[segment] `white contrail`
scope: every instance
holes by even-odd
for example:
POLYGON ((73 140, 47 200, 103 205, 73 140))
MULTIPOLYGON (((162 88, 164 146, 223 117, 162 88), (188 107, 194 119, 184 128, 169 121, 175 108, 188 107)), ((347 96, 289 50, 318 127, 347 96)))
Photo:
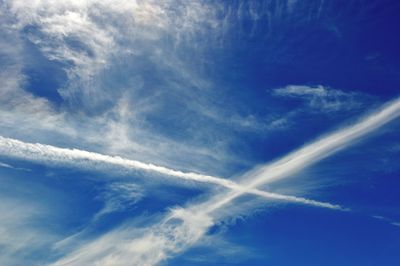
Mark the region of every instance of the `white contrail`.
POLYGON ((293 172, 312 164, 330 155, 334 152, 350 144, 355 140, 371 132, 400 116, 400 98, 386 105, 378 111, 366 117, 353 125, 334 132, 282 158, 274 163, 265 166, 258 170, 255 178, 249 182, 248 187, 256 187, 266 182, 270 182, 277 179, 287 176, 293 172))
POLYGON ((19 158, 48 163, 58 163, 70 165, 71 164, 87 168, 94 168, 96 164, 103 163, 136 170, 150 171, 160 174, 193 181, 219 185, 233 190, 256 195, 269 199, 287 201, 297 203, 304 204, 333 209, 345 210, 338 205, 311 200, 299 197, 289 196, 244 187, 233 181, 213 176, 195 173, 179 171, 163 167, 134 160, 126 159, 116 156, 111 156, 75 149, 69 149, 56 147, 48 145, 28 143, 13 139, 0 136, 0 153, 12 157, 19 158))
POLYGON ((266 165, 251 171, 245 175, 247 182, 240 184, 240 186, 246 188, 242 191, 237 190, 208 205, 208 211, 210 212, 223 206, 231 201, 235 198, 241 196, 246 190, 255 188, 263 184, 269 183, 291 175, 305 168, 310 165, 315 163, 350 144, 357 139, 367 134, 400 116, 400 99, 397 99, 385 105, 382 109, 368 116, 354 124, 332 133, 318 140, 307 145, 288 155, 283 157, 275 162, 266 165))
POLYGON ((193 204, 184 209, 174 210, 169 213, 158 223, 148 228, 146 233, 140 237, 130 229, 120 228, 107 234, 80 247, 68 255, 53 264, 53 266, 68 265, 84 265, 96 263, 100 265, 125 265, 129 264, 144 265, 154 265, 184 250, 195 243, 221 218, 216 211, 244 193, 249 189, 253 189, 257 186, 289 175, 331 154, 347 144, 396 118, 400 115, 400 100, 396 100, 379 111, 367 117, 354 125, 335 132, 290 154, 275 162, 250 172, 246 175, 248 182, 241 185, 241 189, 219 194, 200 204, 193 204))

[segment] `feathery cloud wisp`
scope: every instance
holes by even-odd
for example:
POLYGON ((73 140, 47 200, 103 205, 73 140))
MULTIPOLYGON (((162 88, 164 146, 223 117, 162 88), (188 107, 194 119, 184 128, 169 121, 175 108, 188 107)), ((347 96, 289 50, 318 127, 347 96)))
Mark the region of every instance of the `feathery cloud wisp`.
POLYGON ((14 167, 8 164, 0 162, 0 167, 7 168, 14 168, 14 167))
POLYGON ((273 89, 272 95, 280 97, 289 98, 294 98, 302 100, 305 102, 306 106, 312 110, 316 110, 319 112, 328 112, 347 111, 355 109, 359 109, 364 103, 367 98, 366 96, 360 93, 352 92, 345 92, 340 90, 334 89, 320 85, 316 86, 294 85, 289 85, 282 88, 273 89))

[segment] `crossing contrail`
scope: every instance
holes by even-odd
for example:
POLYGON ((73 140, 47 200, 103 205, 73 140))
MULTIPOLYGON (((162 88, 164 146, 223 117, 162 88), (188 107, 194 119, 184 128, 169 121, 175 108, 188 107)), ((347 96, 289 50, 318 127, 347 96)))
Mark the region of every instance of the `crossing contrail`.
POLYGON ((245 181, 239 185, 245 189, 241 191, 237 190, 231 192, 227 195, 216 201, 211 203, 207 206, 208 211, 210 212, 223 206, 234 199, 242 195, 246 189, 253 189, 261 185, 275 181, 289 176, 296 172, 300 171, 306 167, 315 163, 354 142, 354 141, 384 125, 400 116, 400 98, 387 104, 379 110, 365 117, 353 125, 338 130, 289 154, 274 162, 255 169, 245 175, 245 181))
POLYGON ((153 172, 159 174, 192 181, 218 185, 243 193, 253 194, 268 199, 290 202, 340 210, 344 210, 341 206, 333 204, 307 199, 300 197, 291 196, 274 193, 251 188, 246 188, 233 181, 218 177, 189 172, 184 172, 152 164, 144 163, 139 161, 122 158, 118 156, 111 156, 82 150, 74 149, 61 148, 53 146, 36 143, 28 143, 13 139, 0 136, 0 153, 7 156, 45 163, 54 163, 78 166, 85 168, 92 168, 98 166, 98 164, 108 164, 130 169, 153 172))
POLYGON ((107 234, 84 245, 52 264, 53 266, 70 265, 84 265, 95 262, 102 265, 111 262, 117 265, 125 265, 133 263, 139 265, 155 265, 183 251, 198 241, 214 225, 227 214, 231 216, 232 212, 224 212, 221 216, 217 211, 238 197, 262 184, 287 177, 328 156, 359 138, 373 131, 400 116, 400 99, 397 99, 384 107, 352 125, 332 133, 274 162, 258 168, 246 174, 246 181, 238 185, 241 189, 220 193, 203 202, 189 205, 185 208, 171 211, 160 221, 147 229, 147 233, 139 237, 129 228, 120 228, 107 234))

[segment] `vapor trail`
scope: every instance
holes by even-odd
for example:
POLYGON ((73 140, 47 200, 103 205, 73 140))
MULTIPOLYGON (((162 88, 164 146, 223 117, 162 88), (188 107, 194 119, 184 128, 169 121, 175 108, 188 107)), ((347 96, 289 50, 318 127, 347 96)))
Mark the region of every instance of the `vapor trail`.
POLYGON ((213 176, 175 170, 160 166, 149 164, 134 160, 126 159, 116 156, 110 156, 82 150, 61 148, 48 145, 28 143, 13 139, 0 136, 0 154, 12 157, 47 163, 58 163, 79 166, 86 168, 91 168, 95 167, 100 163, 110 164, 128 169, 147 171, 192 181, 218 185, 243 193, 253 194, 267 199, 280 200, 326 208, 344 210, 338 205, 321 202, 298 197, 283 195, 244 187, 233 181, 218 177, 213 176))
POLYGON ((237 185, 242 189, 218 194, 199 204, 192 204, 183 209, 176 209, 171 211, 159 222, 148 228, 146 234, 139 237, 129 229, 120 228, 76 249, 76 250, 52 264, 53 266, 70 265, 86 265, 93 262, 104 265, 111 262, 115 265, 126 265, 132 263, 139 265, 155 265, 181 252, 198 241, 207 231, 228 213, 232 215, 229 211, 221 214, 216 211, 226 205, 234 199, 262 184, 286 177, 316 162, 351 143, 356 139, 369 133, 400 116, 400 98, 387 105, 383 108, 349 127, 339 130, 292 153, 272 163, 252 171, 245 175, 247 182, 237 185))
MULTIPOLYGON (((246 174, 245 177, 247 182, 242 182, 241 187, 245 187, 244 191, 255 188, 263 184, 269 183, 291 175, 305 168, 310 165, 315 163, 350 144, 357 139, 373 131, 400 116, 400 98, 387 104, 377 111, 373 113, 354 124, 336 131, 289 154, 274 162, 253 170, 246 174)), ((210 203, 207 207, 208 212, 218 209, 244 193, 245 192, 236 190, 231 192, 227 195, 216 201, 210 203)))

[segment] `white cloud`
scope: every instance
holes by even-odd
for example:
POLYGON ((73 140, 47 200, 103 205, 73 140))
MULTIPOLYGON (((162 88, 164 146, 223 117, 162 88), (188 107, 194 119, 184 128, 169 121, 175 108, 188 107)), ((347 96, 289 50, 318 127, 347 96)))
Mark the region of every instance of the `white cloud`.
POLYGON ((0 188, 0 211, 1 215, 0 224, 0 265, 41 265, 43 262, 52 259, 48 255, 48 249, 53 243, 62 237, 62 233, 58 230, 62 225, 65 218, 64 213, 58 212, 58 208, 63 204, 65 199, 63 193, 55 194, 47 187, 35 182, 21 182, 20 175, 5 174, 0 176, 2 185, 0 188), (36 196, 41 194, 41 197, 36 196))
POLYGON ((400 222, 394 221, 393 219, 379 215, 374 215, 370 216, 372 217, 379 220, 386 222, 392 225, 400 227, 400 222))
POLYGON ((93 220, 97 220, 103 216, 115 212, 120 212, 132 208, 137 202, 141 200, 144 196, 143 188, 138 185, 131 183, 116 182, 107 185, 102 191, 99 195, 98 199, 103 201, 104 205, 102 209, 94 216, 93 220))
MULTIPOLYGON (((133 61, 137 60, 135 56, 145 53, 155 59, 157 63, 163 64, 165 60, 159 56, 162 49, 172 48, 160 44, 166 36, 171 38, 173 47, 202 31, 201 25, 214 24, 212 17, 215 12, 208 5, 192 2, 160 1, 97 1, 64 1, 64 2, 42 0, 34 2, 16 1, 8 1, 8 11, 18 19, 16 25, 22 30, 29 26, 31 30, 27 30, 29 39, 50 59, 70 64, 66 69, 70 80, 70 86, 59 91, 64 97, 71 100, 78 95, 93 103, 98 98, 102 100, 98 80, 109 66, 112 58, 123 58, 129 55, 133 61), (157 44, 156 49, 150 49, 157 44)), ((175 69, 176 72, 184 73, 184 70, 175 69)), ((178 67, 174 63, 174 68, 178 67)))
POLYGON ((399 227, 400 227, 400 222, 393 222, 392 225, 399 227))
POLYGON ((187 247, 195 243, 206 231, 212 222, 209 216, 194 212, 190 213, 183 209, 176 209, 171 211, 170 215, 154 226, 150 226, 141 230, 129 227, 123 227, 113 231, 88 244, 73 252, 68 256, 59 260, 52 265, 56 266, 67 265, 85 265, 89 264, 106 265, 127 265, 131 264, 147 266, 156 264, 161 261, 166 259, 172 255, 182 251, 187 247))
POLYGON ((11 169, 18 170, 26 171, 30 171, 31 170, 26 168, 16 167, 15 166, 5 163, 4 163, 0 161, 0 167, 11 169))
POLYGON ((0 162, 0 167, 7 168, 14 168, 14 167, 8 164, 0 162))
POLYGON ((0 40, 0 56, 2 59, 0 73, 0 119, 2 122, 1 128, 6 131, 11 135, 18 136, 19 132, 31 132, 36 130, 61 132, 69 136, 74 134, 74 130, 65 124, 65 114, 58 112, 47 99, 35 96, 24 89, 28 83, 28 78, 24 73, 24 68, 27 64, 25 47, 20 34, 13 26, 12 21, 3 5, 0 5, 0 10, 1 18, 0 33, 2 37, 0 40))
POLYGON ((346 111, 361 108, 365 102, 366 96, 356 92, 346 92, 339 90, 334 89, 320 85, 312 87, 313 86, 295 85, 288 85, 288 86, 281 88, 274 89, 272 93, 274 96, 290 98, 297 98, 303 100, 306 106, 312 110, 316 110, 322 112, 327 112, 346 111))
POLYGON ((40 206, 27 202, 19 202, 5 197, 1 197, 0 210, 2 214, 2 218, 0 222, 0 264, 5 265, 17 265, 23 261, 29 264, 29 254, 41 249, 56 238, 47 232, 42 228, 35 226, 35 222, 46 214, 40 208, 40 206))
MULTIPOLYGON (((193 1, 117 1, 51 1, 43 0, 30 2, 11 0, 1 4, 2 28, 10 37, 2 39, 3 51, 12 62, 3 66, 0 80, 2 84, 1 94, 0 119, 5 122, 0 126, 1 134, 31 141, 44 141, 57 145, 74 142, 83 147, 89 146, 107 153, 120 154, 134 159, 149 160, 183 169, 211 169, 216 160, 220 166, 213 169, 229 172, 228 164, 238 163, 245 164, 243 159, 239 160, 230 150, 230 145, 234 141, 232 132, 229 127, 243 126, 249 128, 260 125, 255 121, 240 123, 240 116, 228 114, 224 115, 232 118, 232 123, 223 126, 207 123, 212 118, 202 116, 203 110, 219 106, 208 99, 214 93, 210 90, 210 82, 192 70, 198 65, 196 60, 202 60, 202 44, 209 44, 209 40, 218 29, 217 10, 204 3, 193 1), (29 78, 23 74, 29 59, 30 45, 53 64, 55 60, 61 64, 56 66, 67 73, 67 80, 52 89, 60 94, 62 102, 54 104, 51 99, 34 95, 36 88, 30 89, 33 93, 25 90, 29 83, 29 78), (202 119, 202 123, 194 123, 195 119, 182 119, 173 116, 173 112, 168 112, 170 127, 180 131, 182 127, 187 140, 175 139, 164 130, 158 128, 158 120, 164 120, 165 110, 171 110, 172 96, 183 112, 187 112, 190 116, 202 119), (207 95, 201 103, 196 105, 200 92, 207 95), (187 59, 186 47, 190 47, 190 60, 187 59), (154 76, 142 71, 149 67, 154 76), (158 84, 151 83, 158 78, 163 79, 158 84)), ((32 68, 40 68, 34 62, 30 62, 32 68)), ((222 108, 214 108, 216 115, 222 108)))

